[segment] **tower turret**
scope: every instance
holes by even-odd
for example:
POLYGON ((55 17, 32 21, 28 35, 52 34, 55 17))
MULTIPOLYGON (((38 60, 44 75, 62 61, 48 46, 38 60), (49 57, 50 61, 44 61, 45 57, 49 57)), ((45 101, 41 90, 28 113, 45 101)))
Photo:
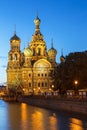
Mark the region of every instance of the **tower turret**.
POLYGON ((61 49, 61 51, 60 62, 64 62, 65 61, 65 57, 63 55, 63 49, 61 49))
POLYGON ((17 50, 18 52, 20 49, 20 42, 21 42, 20 38, 16 35, 16 31, 15 30, 14 34, 10 39, 10 49, 13 51, 17 50))
POLYGON ((54 49, 53 45, 53 41, 52 39, 51 47, 52 48, 48 50, 48 58, 51 62, 55 62, 56 61, 56 57, 57 53, 56 49, 54 49))
POLYGON ((10 50, 8 54, 8 60, 9 58, 8 64, 8 68, 19 68, 21 64, 21 58, 22 54, 21 56, 20 46, 20 42, 21 42, 20 38, 16 35, 16 31, 15 30, 14 34, 10 39, 10 50))
POLYGON ((38 16, 39 15, 37 15, 34 21, 36 28, 35 27, 35 32, 32 36, 32 41, 30 43, 29 47, 32 51, 33 53, 32 60, 35 61, 38 59, 45 58, 46 60, 47 53, 46 44, 43 38, 43 36, 40 32, 40 26, 39 28, 40 24, 40 20, 41 21, 38 16))

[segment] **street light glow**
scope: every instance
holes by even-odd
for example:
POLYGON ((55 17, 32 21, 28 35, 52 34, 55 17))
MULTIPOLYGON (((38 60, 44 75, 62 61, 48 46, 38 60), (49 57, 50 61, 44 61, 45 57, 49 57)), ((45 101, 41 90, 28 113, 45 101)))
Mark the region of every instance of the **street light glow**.
POLYGON ((78 81, 76 80, 74 82, 76 86, 78 83, 78 81))

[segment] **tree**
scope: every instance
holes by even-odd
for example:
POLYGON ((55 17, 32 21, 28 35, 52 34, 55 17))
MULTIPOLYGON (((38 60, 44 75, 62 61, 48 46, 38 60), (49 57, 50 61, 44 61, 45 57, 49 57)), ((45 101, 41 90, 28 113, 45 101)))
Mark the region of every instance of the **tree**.
POLYGON ((75 86, 74 81, 77 80, 78 80, 78 89, 87 88, 87 51, 83 52, 77 52, 71 53, 67 56, 65 57, 65 61, 59 64, 58 67, 55 68, 54 71, 51 71, 50 75, 53 80, 53 82, 55 86, 55 88, 60 90, 61 93, 62 91, 62 93, 66 91, 68 89, 75 89, 75 86))

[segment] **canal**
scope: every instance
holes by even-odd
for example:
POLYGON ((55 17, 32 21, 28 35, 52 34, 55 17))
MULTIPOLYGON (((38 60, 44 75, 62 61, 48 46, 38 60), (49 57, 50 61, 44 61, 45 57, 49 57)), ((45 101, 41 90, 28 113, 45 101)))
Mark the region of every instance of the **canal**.
POLYGON ((33 106, 28 105, 24 103, 17 103, 5 102, 2 100, 0 100, 0 130, 87 130, 87 117, 85 116, 81 116, 73 114, 68 114, 51 110, 41 108, 33 106))

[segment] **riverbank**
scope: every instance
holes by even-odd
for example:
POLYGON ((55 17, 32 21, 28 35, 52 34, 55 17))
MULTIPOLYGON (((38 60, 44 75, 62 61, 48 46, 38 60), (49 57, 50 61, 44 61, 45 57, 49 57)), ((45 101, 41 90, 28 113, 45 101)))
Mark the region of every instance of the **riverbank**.
POLYGON ((1 97, 1 99, 7 102, 16 102, 17 101, 17 97, 12 95, 5 95, 1 97))
POLYGON ((61 111, 72 112, 70 113, 74 112, 74 113, 87 115, 87 101, 86 99, 70 98, 58 97, 54 97, 48 96, 50 97, 38 96, 22 96, 17 98, 18 102, 22 102, 26 103, 30 105, 36 106, 49 109, 61 111))

